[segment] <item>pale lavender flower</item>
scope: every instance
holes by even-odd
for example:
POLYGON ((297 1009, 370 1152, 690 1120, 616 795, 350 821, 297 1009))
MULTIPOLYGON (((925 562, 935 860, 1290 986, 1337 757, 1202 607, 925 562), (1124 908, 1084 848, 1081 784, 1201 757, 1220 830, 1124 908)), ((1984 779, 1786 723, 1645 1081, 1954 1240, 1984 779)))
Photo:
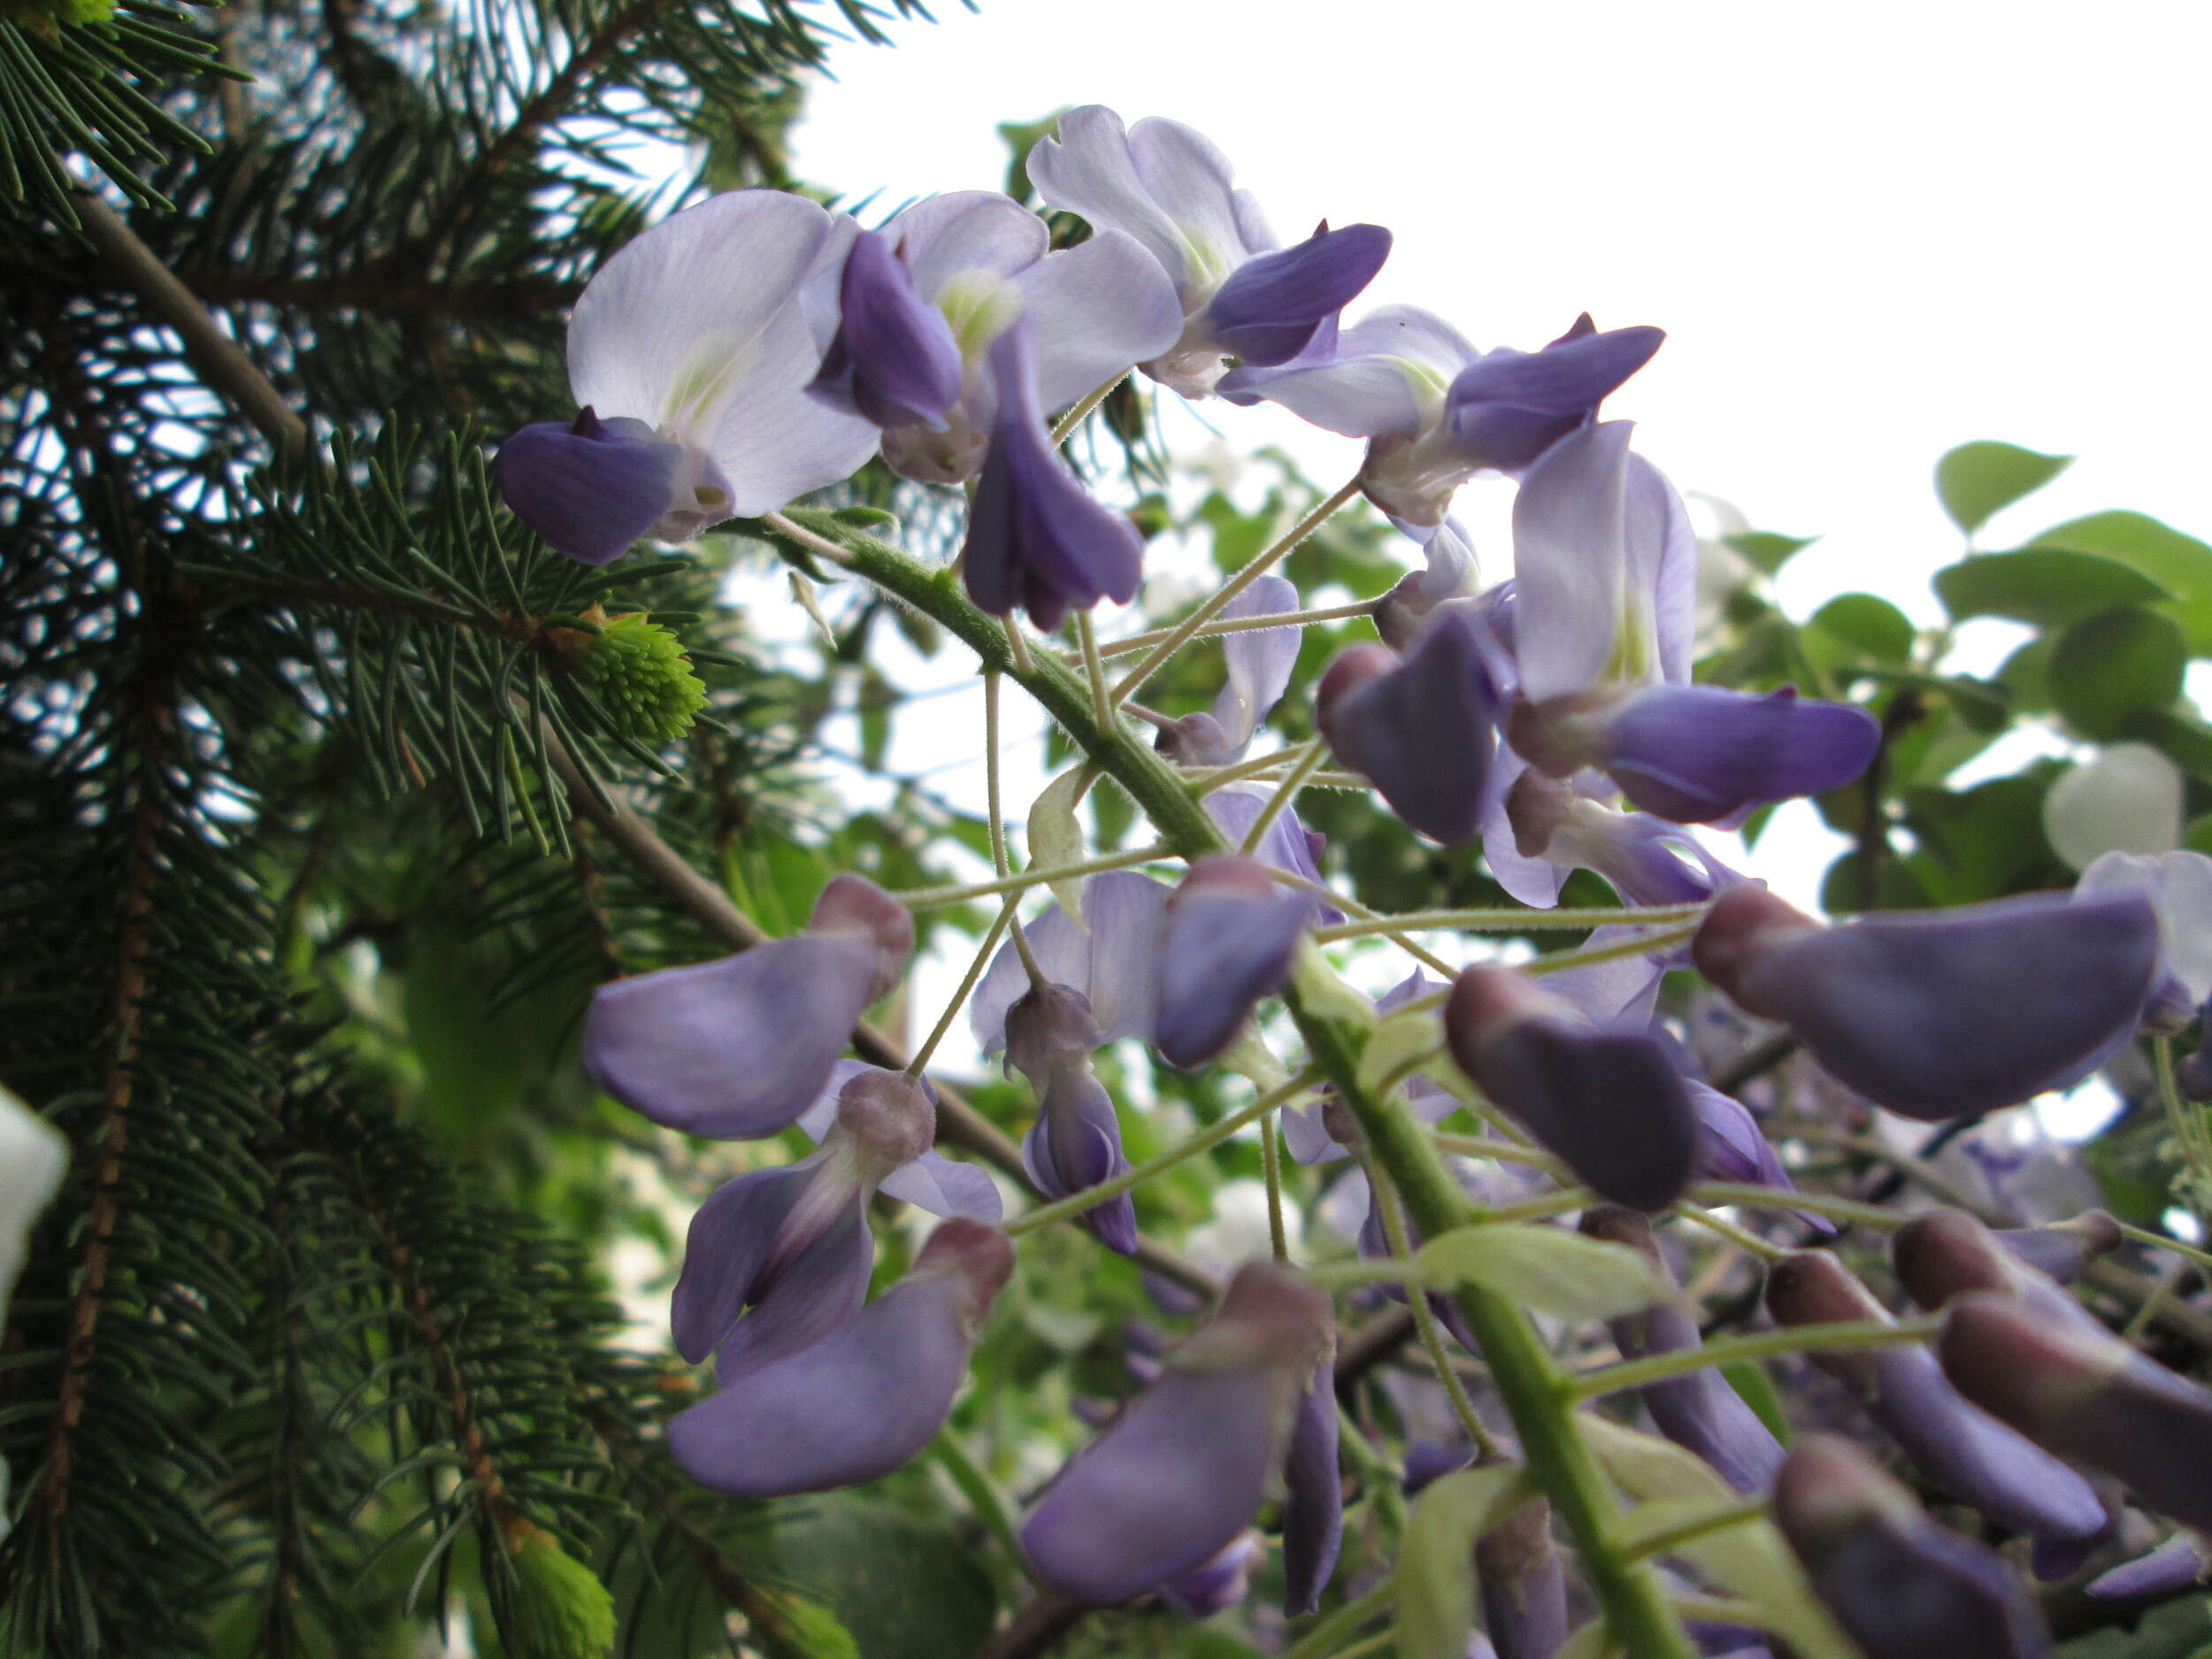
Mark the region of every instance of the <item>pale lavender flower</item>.
MULTIPOLYGON (((1039 1190, 1049 1200, 1073 1195, 1110 1179, 1129 1169, 1112 1101, 1091 1071, 1091 1056, 1104 1039, 1084 995, 1064 986, 1048 985, 1030 990, 1015 1002, 1005 1018, 1007 1063, 1026 1077, 1040 1097, 1039 1116, 1022 1145, 1024 1163, 1039 1190)), ((1135 1250, 1137 1234, 1132 1198, 1124 1191, 1083 1214, 1081 1223, 1110 1247, 1125 1255, 1135 1250)))

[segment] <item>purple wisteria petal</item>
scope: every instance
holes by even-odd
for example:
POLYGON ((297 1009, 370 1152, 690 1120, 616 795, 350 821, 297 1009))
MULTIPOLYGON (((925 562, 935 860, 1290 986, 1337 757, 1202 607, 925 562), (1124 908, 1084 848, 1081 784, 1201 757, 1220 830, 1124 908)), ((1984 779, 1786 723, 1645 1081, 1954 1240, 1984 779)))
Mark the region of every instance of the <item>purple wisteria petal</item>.
POLYGON ((1425 569, 1402 578, 1378 604, 1373 618, 1379 634, 1386 644, 1402 652, 1409 645, 1430 614, 1441 604, 1474 595, 1478 578, 1477 563, 1471 541, 1457 519, 1448 519, 1416 537, 1422 544, 1425 569))
POLYGON ((1339 1421, 1333 1370, 1325 1363, 1302 1390, 1294 1414, 1285 1468, 1286 1494, 1283 1509, 1284 1612, 1292 1617, 1314 1611, 1334 1570, 1342 1539, 1342 1489, 1339 1462, 1339 1421))
POLYGON ((978 1165, 951 1160, 932 1150, 902 1167, 882 1180, 879 1190, 888 1197, 913 1204, 940 1217, 962 1216, 995 1224, 1002 1214, 1002 1196, 988 1172, 978 1165))
MULTIPOLYGON (((1227 634, 1221 638, 1227 679, 1210 711, 1227 745, 1220 759, 1200 764, 1227 764, 1241 758, 1258 727, 1285 693, 1298 657, 1303 630, 1299 626, 1284 626, 1227 634)), ((1270 575, 1260 577, 1221 610, 1221 618, 1229 620, 1291 612, 1301 608, 1296 588, 1285 578, 1270 575)))
POLYGON ((1245 406, 1264 400, 1279 404, 1323 429, 1346 435, 1410 443, 1441 420, 1442 399, 1434 388, 1480 354, 1442 319, 1409 305, 1380 306, 1340 333, 1325 324, 1301 356, 1278 367, 1239 367, 1222 379, 1218 390, 1227 401, 1245 406))
POLYGON ((1328 1299, 1286 1266, 1263 1261, 1240 1269, 1209 1324, 1170 1356, 1164 1373, 1068 1464, 1041 1494, 1022 1528, 1022 1542, 1041 1581, 1086 1606, 1115 1606, 1194 1570, 1230 1542, 1249 1523, 1283 1459, 1298 1396, 1324 1356, 1332 1328, 1328 1299))
POLYGON ((1511 1114, 1602 1197, 1632 1209, 1656 1211, 1676 1202, 1693 1178, 1701 1156, 1701 1127, 1681 1077, 1664 1046, 1647 1033, 1593 1029, 1572 1009, 1509 970, 1477 966, 1462 972, 1445 1006, 1443 1027, 1455 1060, 1494 1102, 1511 1114))
POLYGON ((1242 363, 1261 366, 1281 365, 1305 349, 1323 320, 1335 315, 1373 279, 1390 253, 1392 234, 1379 225, 1357 224, 1333 230, 1324 227, 1309 239, 1290 248, 1251 258, 1228 277, 1216 292, 1207 310, 1211 337, 1242 363))
POLYGON ((2073 1283, 2091 1261, 2116 1248, 2124 1238, 2116 1218, 2103 1210, 2092 1210, 2062 1222, 2039 1227, 1996 1230, 1992 1236, 2007 1252, 2025 1265, 2062 1285, 2073 1283))
POLYGON ((1550 1505, 1540 1497, 1526 1502, 1476 1541, 1473 1558, 1486 1631, 1498 1659, 1549 1659, 1566 1644, 1570 1625, 1564 1576, 1550 1535, 1550 1505))
POLYGON ((1945 1373, 1966 1397, 2055 1453, 2120 1479, 2148 1507, 2196 1528, 2212 1527, 2212 1394, 2113 1337, 2081 1323, 2053 1321, 2021 1298, 1977 1290, 1951 1301, 1939 1346, 1945 1373))
POLYGON ((2039 1255, 2073 1278, 2090 1256, 2113 1248, 2120 1240, 2116 1223, 2103 1211, 2093 1211, 2058 1227, 1994 1233, 1966 1211, 1940 1207, 1906 1224, 1892 1239, 1893 1264, 1901 1284, 1917 1304, 1932 1310, 1944 1306, 1958 1295, 1978 1290, 2022 1297, 2041 1317, 2102 1330, 2101 1323, 2060 1287, 2057 1279, 2032 1260, 2039 1255))
MULTIPOLYGON (((1701 1457, 1737 1491, 1749 1494, 1770 1487, 1785 1450, 1757 1415, 1717 1371, 1709 1368, 1646 1386, 1638 1394, 1660 1433, 1701 1457)), ((1609 1322, 1608 1328, 1624 1359, 1698 1349, 1702 1343, 1695 1321, 1679 1305, 1663 1302, 1609 1322)), ((1644 1215, 1615 1205, 1586 1211, 1579 1226, 1586 1234, 1639 1249, 1663 1272, 1665 1265, 1644 1215)))
POLYGON ((2146 1011, 2146 1024, 2185 1031, 2212 991, 2212 857, 2183 849, 2154 856, 2116 851, 2101 856, 2084 871, 2075 890, 2080 896, 2135 891, 2150 898, 2160 919, 2162 943, 2160 982, 2146 1011))
MULTIPOLYGON (((1048 1200, 1071 1196, 1119 1175, 1131 1167, 1123 1148, 1119 1124, 1110 1096, 1091 1074, 1087 1062, 1057 1069, 1045 1088, 1038 1118, 1022 1142, 1023 1161, 1037 1187, 1048 1200)), ((1081 1223, 1112 1249, 1125 1255, 1134 1253, 1138 1236, 1131 1196, 1122 1192, 1082 1213, 1081 1223)))
POLYGON ((603 565, 629 550, 677 503, 687 465, 683 446, 618 431, 637 422, 600 423, 587 407, 571 426, 551 421, 526 426, 503 443, 494 464, 495 480, 508 506, 555 549, 586 565, 603 565))
POLYGON ((821 1093, 858 1017, 869 1004, 878 970, 877 952, 852 941, 802 935, 762 945, 716 962, 664 970, 603 985, 595 994, 584 1024, 582 1068, 595 1085, 657 1123, 690 1133, 731 1140, 770 1135, 792 1121, 821 1093))
POLYGON ((1996 1553, 1930 1520, 1908 1493, 1847 1441, 1834 1434, 1816 1433, 1801 1438, 1781 1466, 1774 1488, 1775 1521, 1808 1571, 1816 1591, 1870 1659, 2039 1659, 2050 1651, 2048 1637, 2032 1598, 1996 1553))
POLYGON ((1513 640, 1522 696, 1533 704, 1580 693, 1599 680, 1615 657, 1624 629, 1637 634, 1644 625, 1633 610, 1626 538, 1627 473, 1632 424, 1615 421, 1584 428, 1558 442, 1526 475, 1516 497, 1513 513, 1515 569, 1513 640))
MULTIPOLYGON (((1083 884, 1080 923, 1055 904, 1026 927, 1031 949, 1048 980, 1076 991, 1086 997, 1104 1043, 1132 1035, 1148 1035, 1156 1001, 1159 933, 1171 887, 1135 872, 1119 871, 1088 877, 1083 884)), ((970 1026, 983 1053, 995 1053, 1004 1047, 1007 1010, 1031 988, 1025 968, 1010 942, 1000 950, 970 1000, 970 1026)))
POLYGON ((1670 480, 1641 456, 1629 454, 1624 480, 1623 542, 1627 581, 1648 607, 1649 624, 1657 661, 1657 678, 1668 683, 1687 683, 1692 677, 1699 598, 1699 542, 1684 500, 1670 480))
POLYGON ((964 373, 960 347, 944 314, 918 295, 913 275, 895 250, 895 239, 887 234, 863 232, 854 240, 841 281, 841 326, 810 389, 817 398, 885 427, 913 423, 940 430, 962 389, 964 373))
POLYGON ((818 1173, 818 1166, 810 1159, 804 1164, 747 1172, 724 1183, 695 1213, 687 1235, 683 1270, 672 1298, 672 1325, 677 1351, 694 1364, 707 1358, 739 1318, 768 1262, 777 1236, 797 1198, 818 1173))
POLYGON ((913 954, 915 933, 911 913, 896 898, 866 878, 850 871, 834 874, 821 890, 810 913, 806 933, 814 937, 842 940, 865 946, 875 953, 875 972, 870 991, 871 1002, 888 996, 897 987, 913 954))
POLYGON ((2149 902, 2133 894, 2070 902, 2064 895, 2037 895, 1935 912, 1878 914, 1824 929, 1762 888, 1744 884, 1722 893, 1701 926, 1694 947, 1699 971, 1747 1013, 1786 1023, 1824 1068, 1866 1097, 1906 1115, 1935 1121, 2009 1105, 2054 1086, 2132 1031, 2156 969, 2160 936, 2149 902))
POLYGON ((1157 1005, 1152 1040, 1159 1054, 1175 1066, 1194 1066, 1212 1058, 1228 1045, 1259 998, 1274 991, 1286 981, 1299 940, 1308 925, 1310 904, 1278 888, 1256 859, 1224 854, 1195 863, 1168 902, 1161 940, 1157 1005))
POLYGON ((637 421, 702 457, 720 500, 699 502, 717 517, 759 515, 851 474, 875 449, 873 424, 818 403, 805 390, 819 365, 821 345, 805 303, 810 285, 820 281, 833 293, 844 246, 858 229, 851 221, 789 193, 762 189, 726 193, 670 216, 617 251, 590 280, 572 312, 566 342, 572 389, 579 404, 637 421))
POLYGON ((2097 1576, 2084 1587, 2089 1596, 2103 1599, 2169 1597, 2204 1584, 2208 1575, 2208 1563, 2193 1536, 2185 1532, 2174 1535, 2151 1552, 2097 1576))
MULTIPOLYGON (((1811 1351, 1807 1357, 1846 1385, 1911 1463, 1930 1481, 2003 1525, 2046 1540, 2072 1541, 2099 1537, 2109 1525, 2103 1503, 2082 1478, 2027 1439, 1970 1403, 1946 1380, 1942 1369, 1927 1348, 1916 1345, 1855 1351, 1811 1351)), ((1832 1255, 1809 1251, 1793 1253, 1771 1268, 1765 1294, 1768 1311, 1782 1326, 1851 1320, 1888 1322, 1886 1310, 1832 1255)))
MULTIPOLYGON (((1263 835, 1254 855, 1261 863, 1320 886, 1324 882, 1317 857, 1326 843, 1322 836, 1306 827, 1293 808, 1285 806, 1263 835)), ((1201 801, 1205 811, 1229 841, 1240 846, 1274 792, 1271 786, 1232 784, 1209 792, 1201 801)), ((1331 926, 1345 919, 1342 912, 1316 894, 1286 887, 1281 891, 1305 904, 1309 926, 1331 926)))
POLYGON ((1010 1273, 1014 1253, 1004 1235, 979 1223, 956 1218, 940 1225, 905 1278, 868 1307, 805 1350, 725 1381, 716 1395, 672 1418, 666 1434, 673 1459, 695 1479, 728 1496, 756 1500, 852 1485, 886 1475, 917 1455, 942 1426, 967 1368, 970 1351, 993 1301, 1010 1273))
POLYGON ((1650 359, 1664 339, 1663 332, 1649 326, 1572 334, 1532 354, 1507 349, 1493 351, 1461 371, 1446 395, 1446 422, 1454 439, 1471 465, 1514 472, 1533 464, 1549 447, 1593 419, 1601 401, 1650 359))
POLYGON ((1385 800, 1412 829, 1448 845, 1463 843, 1478 834, 1495 740, 1494 695, 1473 621, 1458 608, 1438 611, 1402 660, 1380 646, 1356 646, 1338 656, 1317 690, 1317 721, 1339 760, 1374 782, 1385 800))
POLYGON ((1098 503, 1068 468, 1051 442, 1036 388, 1033 365, 1033 323, 1024 318, 1002 334, 989 353, 989 367, 999 396, 989 449, 971 507, 963 564, 968 594, 985 611, 1002 616, 1022 608, 1044 632, 1057 630, 1071 610, 1088 610, 1104 597, 1125 603, 1134 596, 1141 572, 1142 539, 1129 518, 1098 503))
POLYGON ((1083 243, 1048 254, 1014 279, 1037 333, 1035 372, 1041 406, 1054 415, 1135 364, 1154 358, 1174 345, 1183 328, 1183 311, 1172 284, 1148 250, 1120 230, 1102 230, 1083 243))
POLYGON ((1050 250, 1050 231, 1040 217, 1001 192, 975 190, 944 193, 913 204, 895 214, 883 228, 912 273, 915 290, 933 305, 965 278, 1013 279, 1035 268, 1050 250))
POLYGON ((1248 1593, 1250 1575, 1265 1561, 1265 1548, 1259 1533, 1248 1528, 1194 1571, 1162 1584, 1156 1591, 1162 1601, 1186 1617, 1205 1618, 1242 1601, 1248 1593))
POLYGON ((1855 705, 1801 699, 1788 687, 1763 696, 1709 686, 1651 686, 1627 697, 1605 717, 1601 752, 1594 757, 1636 807, 1676 822, 1709 823, 1726 818, 1747 806, 1817 794, 1847 784, 1863 774, 1880 745, 1880 725, 1867 710, 1855 705))
POLYGON ((780 1262, 772 1259, 751 1288, 749 1309, 727 1331, 714 1351, 717 1378, 728 1379, 810 1347, 848 1320, 864 1301, 873 1263, 873 1240, 866 1223, 864 1201, 858 1196, 830 1219, 818 1236, 780 1262))

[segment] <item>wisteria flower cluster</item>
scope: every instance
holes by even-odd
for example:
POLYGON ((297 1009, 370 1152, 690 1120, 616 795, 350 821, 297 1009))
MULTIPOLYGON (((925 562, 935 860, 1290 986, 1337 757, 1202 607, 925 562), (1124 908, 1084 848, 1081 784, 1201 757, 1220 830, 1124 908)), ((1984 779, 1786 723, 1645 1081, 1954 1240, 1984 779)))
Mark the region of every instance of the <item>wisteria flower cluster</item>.
MULTIPOLYGON (((1795 910, 1714 849, 1753 810, 1859 780, 1884 740, 1863 706, 1695 682, 1698 544, 1681 496, 1601 405, 1661 348, 1659 329, 1573 324, 1537 349, 1479 349, 1440 317, 1398 304, 1344 320, 1391 250, 1381 227, 1328 224, 1285 246, 1215 146, 1187 126, 1071 110, 1026 162, 1044 204, 1089 228, 1072 246, 1010 196, 965 191, 917 203, 872 229, 792 195, 742 190, 678 212, 609 261, 576 304, 568 340, 576 415, 516 433, 496 460, 505 499, 554 549, 590 565, 742 517, 949 622, 983 657, 995 771, 1001 679, 1034 691, 1083 755, 1031 818, 1031 845, 1074 854, 969 888, 892 895, 856 872, 829 882, 803 932, 726 958, 611 982, 592 1002, 583 1056, 598 1086, 660 1125, 724 1140, 804 1131, 812 1156, 738 1176, 698 1210, 672 1304, 674 1344, 718 1386, 667 1425, 675 1460, 706 1486, 752 1500, 866 1482, 915 1457, 944 1425, 1024 1233, 1066 1219, 1123 1255, 1146 1250, 1133 1190, 1180 1157, 1256 1123, 1274 1187, 1278 1146, 1339 1180, 1357 1257, 1301 1268, 1279 1225, 1271 1256, 1225 1269, 1194 1331, 1131 1363, 1141 1387, 1030 1502, 1018 1539, 1039 1584, 1089 1607, 1153 1597, 1195 1617, 1240 1599, 1275 1534, 1287 1613, 1340 1603, 1347 1646, 1376 1586, 1335 1583, 1348 1490, 1408 1529, 1394 1586, 1402 1652, 1548 1655, 1594 1617, 1576 1652, 1755 1652, 1771 1636, 1806 1655, 2036 1655, 2048 1640, 2019 1568, 1985 1539, 2018 1537, 2049 1577, 2153 1535, 2146 1514, 2212 1528, 2212 1396, 2122 1341, 2062 1287, 2122 1236, 2108 1217, 1994 1233, 1959 1209, 1895 1230, 1895 1282, 1923 1312, 1901 1317, 1824 1243, 1841 1228, 1906 1219, 1797 1190, 1757 1117, 1659 1011, 1669 972, 1801 1050, 1838 1096, 1932 1123, 2007 1110, 2194 1021, 2212 984, 2212 861, 2187 850, 2101 858, 2074 890, 1830 925, 1795 910), (1184 398, 1272 403, 1366 447, 1347 487, 1110 680, 1092 613, 1141 590, 1144 538, 1062 458, 1061 436, 1132 372, 1184 398), (993 1178, 933 1150, 941 1108, 922 1054, 903 1071, 845 1057, 856 1022, 901 983, 914 947, 913 907, 986 896, 1002 907, 962 993, 975 1040, 1034 1091, 1021 1160, 1037 1210, 1007 1223, 993 1178), (1332 887, 1295 799, 1328 760, 1425 838, 1480 854, 1521 910, 1375 917, 1332 887), (1247 757, 1290 685, 1307 618, 1279 560, 1355 495, 1386 514, 1421 557, 1315 686, 1311 744, 1247 757), (1433 1361, 1448 1430, 1393 1468, 1338 1410, 1339 1310, 1394 1298, 1433 1361), (957 595, 893 549, 800 526, 782 511, 876 457, 903 478, 968 492, 957 595), (1097 1056, 1118 1041, 1251 1079, 1256 1098, 1186 1148, 1133 1168, 1097 1056), (1763 1256, 1769 1331, 1705 1342, 1655 1222, 1711 1226, 1763 1256), (1800 1355, 1841 1432, 1785 1440, 1720 1364, 1800 1355), (1511 577, 1482 588, 1453 494, 1481 472, 1516 480, 1511 577), (1102 777, 1132 795, 1163 839, 1132 856, 1083 856, 1074 804, 1102 777), (1217 638, 1225 672, 1210 710, 1171 718, 1130 700, 1185 645, 1217 638), (1409 934, 1594 927, 1582 947, 1515 966, 1494 952, 1455 968, 1409 934), (944 1217, 902 1278, 870 1300, 879 1197, 944 1217), (1426 964, 1374 1002, 1339 978, 1328 946, 1387 935, 1426 964), (1571 1373, 1531 1313, 1604 1332, 1612 1363, 1571 1373), (1983 1519, 1971 1533, 1932 1517, 1894 1471, 1983 1519), (1559 909, 1577 870, 1609 883, 1619 908, 1559 909), (1583 1406, 1632 1396, 1651 1434, 1583 1406), (1553 1523, 1580 1559, 1571 1586, 1553 1523)), ((2204 1567, 2187 1530, 2092 1592, 2193 1580, 2204 1567)))

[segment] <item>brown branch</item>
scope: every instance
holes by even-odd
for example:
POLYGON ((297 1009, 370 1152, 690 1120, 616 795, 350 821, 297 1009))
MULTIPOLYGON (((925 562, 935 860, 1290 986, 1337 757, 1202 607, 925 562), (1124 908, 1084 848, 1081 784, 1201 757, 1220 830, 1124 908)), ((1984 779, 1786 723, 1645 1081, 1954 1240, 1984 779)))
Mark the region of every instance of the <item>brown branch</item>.
POLYGON ((1056 1645, 1081 1617, 1087 1609, 1049 1591, 1040 1591, 1018 1609, 1008 1624, 998 1631, 978 1654, 976 1659, 1033 1659, 1056 1645))

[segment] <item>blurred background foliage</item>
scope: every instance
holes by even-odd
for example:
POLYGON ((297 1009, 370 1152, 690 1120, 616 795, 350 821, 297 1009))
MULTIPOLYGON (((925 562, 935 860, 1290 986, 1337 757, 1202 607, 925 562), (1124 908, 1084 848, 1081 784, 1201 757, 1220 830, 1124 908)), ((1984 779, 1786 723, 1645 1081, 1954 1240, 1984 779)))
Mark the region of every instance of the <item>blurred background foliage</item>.
MULTIPOLYGON (((1128 1322, 1179 1327, 1188 1301, 1067 1229, 1028 1240, 940 1451, 869 1491, 752 1508, 707 1499, 668 1466, 653 1425, 701 1386, 669 1349, 661 1317, 689 1208, 746 1161, 800 1152, 683 1141, 597 1098, 573 1065, 580 1012, 594 984, 727 948, 619 855, 560 783, 549 741, 612 783, 768 934, 794 931, 831 872, 859 868, 893 888, 966 879, 988 854, 977 809, 890 766, 900 723, 935 718, 901 665, 936 657, 930 625, 840 585, 819 595, 819 631, 787 628, 788 572, 743 530, 590 572, 548 553, 493 503, 486 440, 569 407, 560 352, 563 311, 598 263, 652 219, 710 189, 793 185, 783 140, 826 40, 924 26, 921 7, 758 0, 253 0, 185 11, 142 0, 0 3, 0 1078, 69 1134, 77 1156, 10 1310, 0 1393, 12 1525, 0 1559, 0 1647, 21 1655, 565 1654, 610 1610, 619 1653, 930 1659, 976 1652, 1024 1594, 1004 1519, 1082 1435, 1071 1402, 1126 1394, 1128 1322), (595 627, 629 612, 674 631, 703 684, 703 714, 678 737, 640 728, 589 668, 595 627), (134 246, 212 312, 333 459, 315 465, 239 410, 229 379, 150 302, 134 246)), ((1804 542, 1740 525, 1706 548, 1709 681, 1864 700, 1884 720, 1885 751, 1865 782, 1818 803, 1842 842, 1824 886, 1832 911, 1961 902, 2070 882, 2043 828, 2046 792, 2092 745, 2149 743, 2185 778, 2187 843, 2212 852, 2212 736, 2185 683, 2212 647, 2212 547, 2137 513, 2103 512, 1991 550, 1974 534, 2065 464, 1996 442, 1944 457, 1936 485, 1964 541, 1934 580, 1952 623, 1924 631, 1879 595, 1844 594, 1800 618, 1776 608, 1768 580, 1804 542), (1957 668, 1959 631, 1998 620, 2018 640, 1993 672, 1957 668)), ((1145 395, 1125 388, 1076 447, 1171 557, 1230 571, 1323 494, 1279 453, 1208 472, 1170 461, 1145 395)), ((1378 910, 1500 902, 1477 853, 1422 844, 1362 794, 1309 795, 1331 874, 1378 910)), ((1257 1148, 1234 1141, 1138 1194, 1144 1232, 1217 1266, 1244 1253, 1257 1148)), ((1093 1617, 1067 1651, 1225 1659, 1281 1646, 1263 1586, 1248 1608, 1198 1625, 1154 1608, 1093 1617)), ((1363 511, 1338 517, 1286 566, 1310 605, 1372 599, 1403 573, 1405 543, 1363 511)), ((1218 1076, 1155 1072, 1120 1051, 1103 1061, 1137 1159, 1226 1110, 1218 1076)), ((2160 1129, 2120 1079, 2123 1113, 2089 1154, 2106 1202, 2151 1226, 2177 1202, 2160 1129)), ((895 518, 907 545, 941 555, 958 537, 958 502, 870 471, 831 504, 895 518)), ((1365 620, 1311 626, 1277 727, 1310 737, 1311 680, 1365 620)), ((1210 702, 1218 657, 1192 651, 1148 693, 1169 714, 1210 702)), ((1354 1392, 1355 1415, 1387 1441, 1412 1429, 1386 1365, 1354 1392)), ((1346 1583, 1386 1562, 1395 1520, 1366 1503, 1353 1511, 1346 1583)), ((956 1080, 999 1129, 1025 1126, 1026 1093, 981 1073, 956 1080)), ((1091 794, 1102 847, 1140 834, 1123 795, 1091 794)), ((1839 1184, 1880 1181, 1885 1166, 1847 1146, 1818 1154, 1839 1184)), ((924 913, 956 948, 990 919, 978 905, 924 913)), ((881 1278, 902 1269, 918 1230, 887 1213, 881 1278)), ((1041 122, 1006 127, 1015 193, 1041 122)), ((879 1023, 910 1034, 936 1011, 891 1006, 879 1023)))

